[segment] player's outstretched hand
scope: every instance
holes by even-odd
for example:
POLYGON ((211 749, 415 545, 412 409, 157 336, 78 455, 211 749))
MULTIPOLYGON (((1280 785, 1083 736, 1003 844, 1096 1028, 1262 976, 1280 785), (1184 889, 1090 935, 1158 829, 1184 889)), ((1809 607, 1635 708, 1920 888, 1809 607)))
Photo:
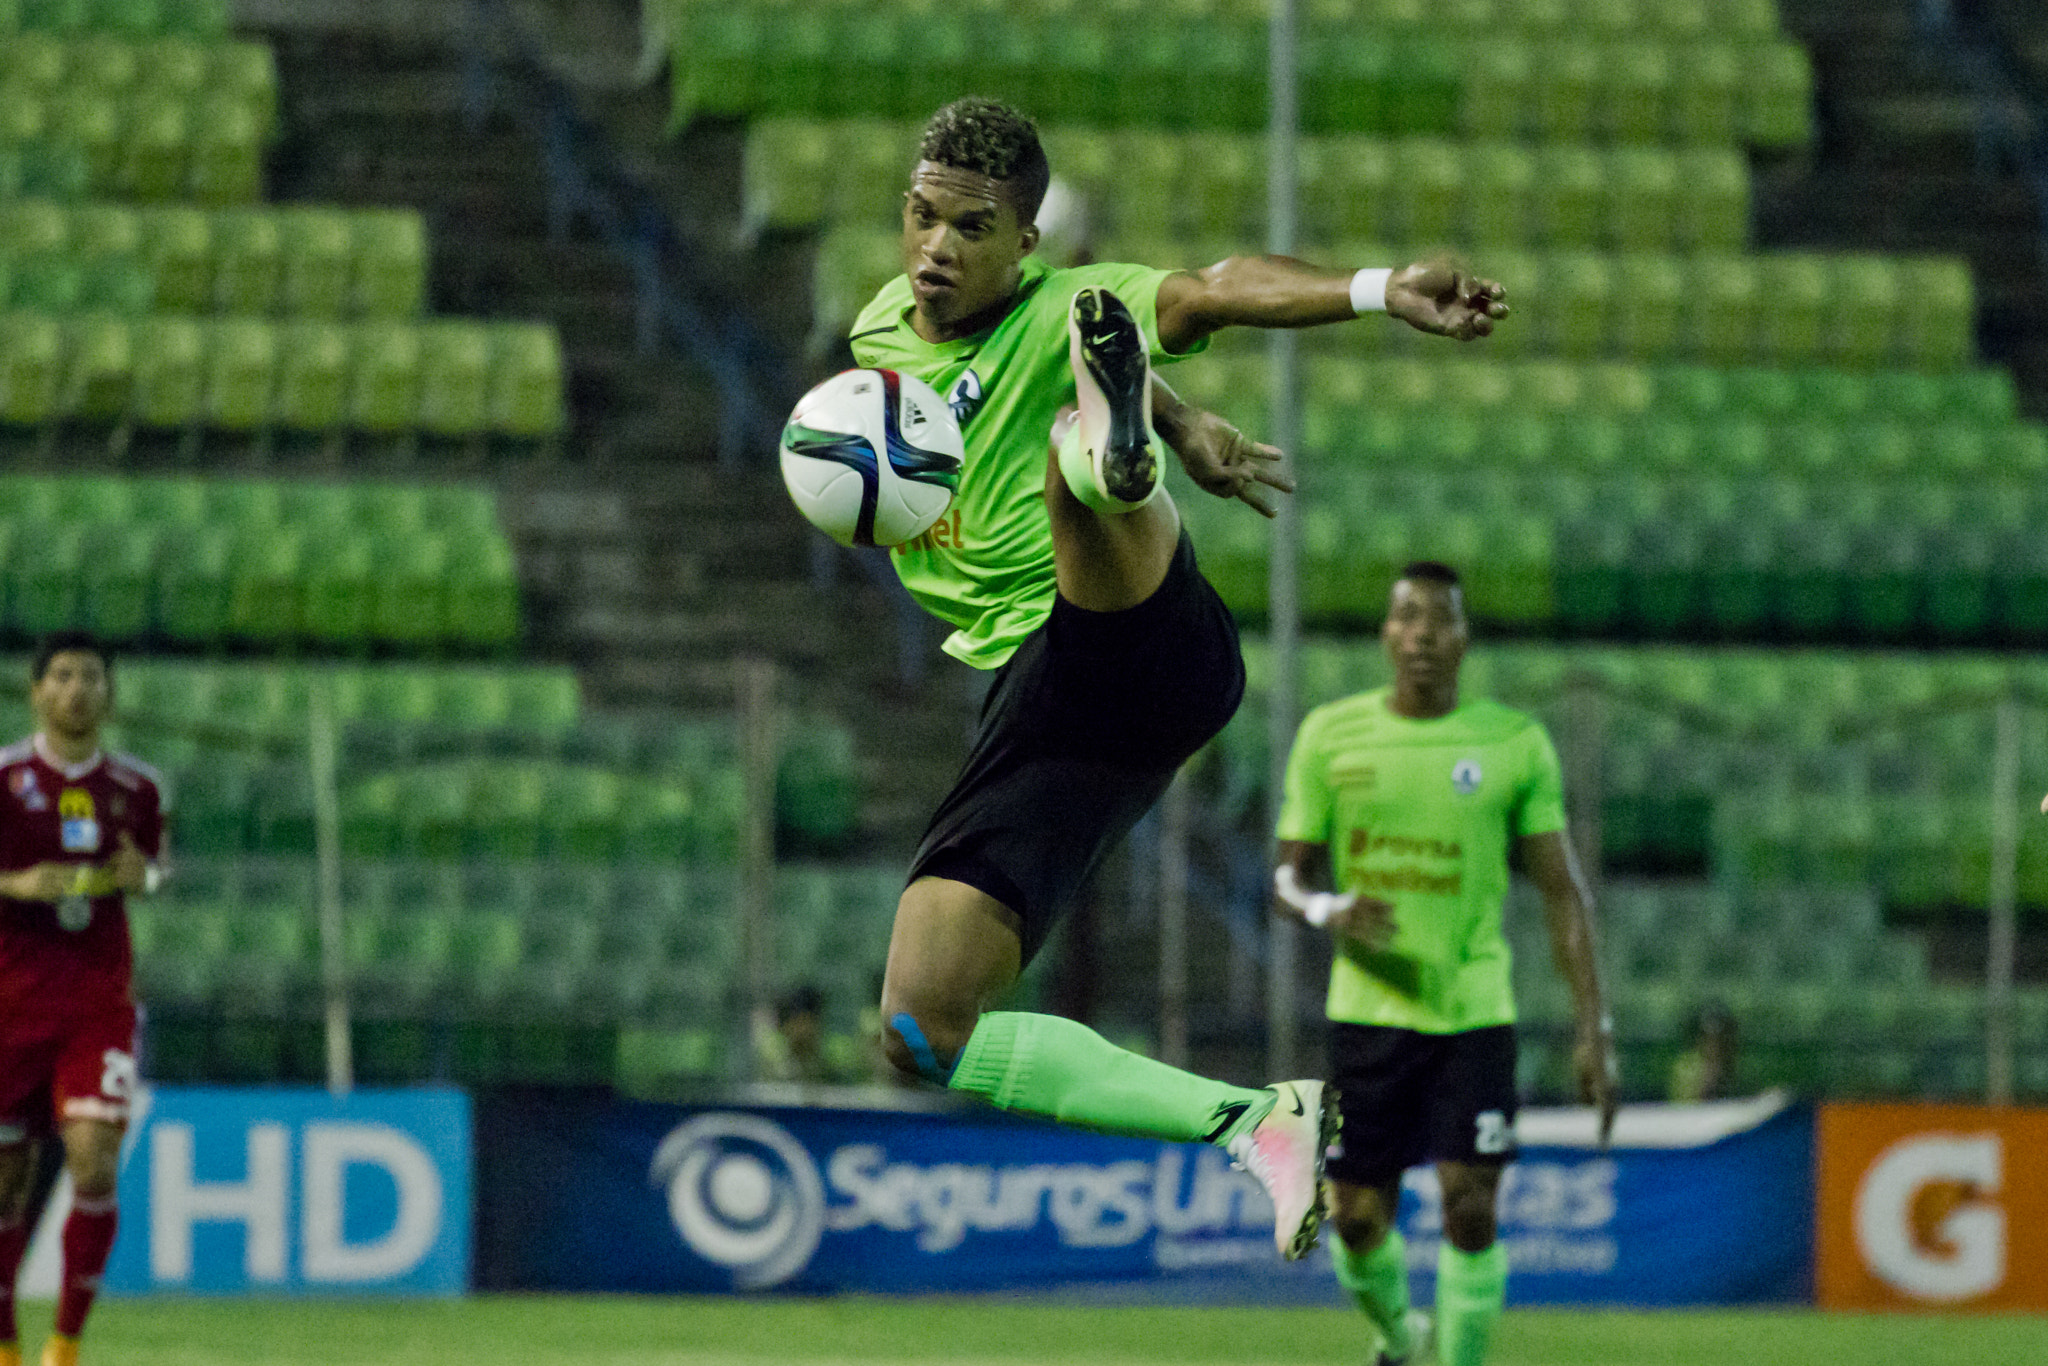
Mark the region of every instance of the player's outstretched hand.
POLYGON ((1496 323, 1510 315, 1503 285, 1457 269, 1445 261, 1416 262, 1392 274, 1386 293, 1388 311, 1422 331, 1463 341, 1490 335, 1496 323))
POLYGON ((1574 1045, 1573 1059, 1578 1091, 1582 1101, 1595 1107, 1598 1113, 1598 1139, 1600 1149, 1604 1151, 1610 1143, 1618 1102, 1618 1064, 1611 1032, 1604 1028, 1580 1028, 1574 1045))
POLYGON ((1240 500, 1270 519, 1277 513, 1263 487, 1292 494, 1295 484, 1278 470, 1283 454, 1277 447, 1254 441, 1229 421, 1211 412, 1189 408, 1192 420, 1182 425, 1171 445, 1185 470, 1196 485, 1216 497, 1240 500))
POLYGON ((118 847, 107 865, 110 880, 115 887, 128 891, 141 891, 145 887, 147 874, 146 859, 128 831, 120 830, 117 836, 118 847))

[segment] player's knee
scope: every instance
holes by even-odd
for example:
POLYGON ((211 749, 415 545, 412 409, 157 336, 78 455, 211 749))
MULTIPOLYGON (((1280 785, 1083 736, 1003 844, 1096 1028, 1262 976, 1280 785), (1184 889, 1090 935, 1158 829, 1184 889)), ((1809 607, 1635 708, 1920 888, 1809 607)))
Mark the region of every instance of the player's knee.
POLYGON ((950 1077, 952 1069, 972 1032, 971 1022, 964 1029, 942 1014, 895 1009, 885 998, 883 1010, 883 1051, 888 1062, 901 1078, 944 1085, 950 1077))
POLYGON ((1460 1252, 1475 1253, 1490 1247, 1496 1239, 1495 1189, 1490 1183, 1461 1186, 1447 1186, 1444 1191, 1443 1215, 1444 1235, 1460 1252))
POLYGON ((118 1162, 116 1156, 95 1153, 68 1160, 67 1165, 77 1198, 90 1201, 104 1201, 114 1198, 118 1179, 118 1162))
POLYGON ((1387 1237, 1392 1227, 1389 1206, 1377 1189, 1334 1182, 1329 1189, 1329 1209, 1330 1221, 1346 1249, 1355 1254, 1367 1253, 1378 1247, 1387 1237))

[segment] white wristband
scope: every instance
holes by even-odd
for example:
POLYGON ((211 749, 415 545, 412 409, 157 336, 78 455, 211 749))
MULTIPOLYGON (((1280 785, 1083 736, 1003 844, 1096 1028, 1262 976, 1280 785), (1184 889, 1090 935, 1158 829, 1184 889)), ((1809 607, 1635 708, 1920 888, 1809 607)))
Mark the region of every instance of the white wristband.
POLYGON ((1316 928, 1324 928, 1335 915, 1349 908, 1356 901, 1352 895, 1323 892, 1307 892, 1300 887, 1292 865, 1283 864, 1275 870, 1274 883, 1276 893, 1280 899, 1300 912, 1307 923, 1316 928))
POLYGON ((1387 293, 1393 269, 1367 268, 1358 270, 1352 278, 1350 286, 1350 302, 1356 315, 1387 311, 1387 293))
POLYGON ((160 867, 154 863, 146 863, 144 883, 142 890, 144 895, 154 895, 160 888, 164 880, 164 874, 160 867))

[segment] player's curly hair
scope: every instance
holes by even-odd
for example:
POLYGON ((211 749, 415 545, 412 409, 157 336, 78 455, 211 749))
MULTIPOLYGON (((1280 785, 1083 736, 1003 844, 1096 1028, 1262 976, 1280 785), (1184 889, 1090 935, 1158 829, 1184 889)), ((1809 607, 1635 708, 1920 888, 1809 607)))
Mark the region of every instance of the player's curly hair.
POLYGON ((992 99, 965 96, 939 109, 925 126, 919 146, 920 159, 984 175, 1004 183, 1023 223, 1034 222, 1050 182, 1050 167, 1033 122, 1013 108, 992 99))

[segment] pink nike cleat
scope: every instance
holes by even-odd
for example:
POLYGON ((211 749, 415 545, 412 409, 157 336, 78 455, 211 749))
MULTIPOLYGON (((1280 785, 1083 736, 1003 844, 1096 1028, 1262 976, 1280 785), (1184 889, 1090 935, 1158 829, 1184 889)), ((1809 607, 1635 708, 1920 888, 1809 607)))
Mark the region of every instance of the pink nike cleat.
POLYGON ((1261 1183, 1275 1207, 1275 1243, 1284 1260, 1299 1260, 1315 1247, 1324 1215, 1322 1184, 1327 1150, 1334 1141, 1341 1123, 1334 1090, 1318 1080, 1280 1082, 1271 1087, 1278 1098, 1271 1112, 1250 1131, 1239 1135, 1226 1146, 1231 1157, 1261 1183))

